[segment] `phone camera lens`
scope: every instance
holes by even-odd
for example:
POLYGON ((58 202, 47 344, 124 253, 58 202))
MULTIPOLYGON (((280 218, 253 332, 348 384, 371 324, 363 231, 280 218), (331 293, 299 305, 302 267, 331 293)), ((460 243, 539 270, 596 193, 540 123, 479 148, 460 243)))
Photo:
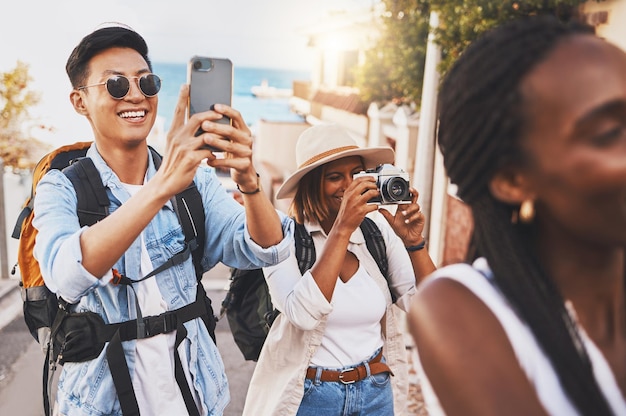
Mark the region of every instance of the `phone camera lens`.
POLYGON ((197 70, 201 69, 203 65, 201 61, 200 60, 196 60, 195 62, 194 60, 193 67, 196 71, 197 70))

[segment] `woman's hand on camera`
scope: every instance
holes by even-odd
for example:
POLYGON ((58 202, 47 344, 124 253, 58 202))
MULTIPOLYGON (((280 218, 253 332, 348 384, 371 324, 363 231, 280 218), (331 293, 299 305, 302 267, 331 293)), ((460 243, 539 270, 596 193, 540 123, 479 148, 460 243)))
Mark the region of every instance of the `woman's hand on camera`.
POLYGON ((405 246, 414 246, 419 244, 424 240, 423 233, 426 219, 417 201, 419 194, 415 188, 409 188, 412 196, 410 204, 398 204, 395 214, 384 208, 380 208, 379 211, 387 220, 396 234, 401 238, 405 246))
POLYGON ((376 210, 376 205, 366 203, 373 198, 379 196, 379 192, 374 178, 368 176, 355 179, 344 191, 342 201, 335 221, 335 225, 341 227, 345 227, 351 234, 361 223, 367 214, 376 210))

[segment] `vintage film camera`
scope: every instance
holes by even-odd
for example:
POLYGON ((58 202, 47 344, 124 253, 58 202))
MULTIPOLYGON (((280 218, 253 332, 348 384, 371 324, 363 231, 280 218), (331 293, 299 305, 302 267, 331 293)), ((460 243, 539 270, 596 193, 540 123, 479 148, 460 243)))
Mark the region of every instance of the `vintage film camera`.
POLYGON ((369 200, 368 203, 374 203, 382 205, 389 204, 406 204, 411 202, 411 194, 409 190, 409 175, 401 169, 391 164, 382 164, 375 168, 366 170, 353 175, 354 179, 361 177, 370 176, 376 179, 377 186, 380 192, 380 196, 369 200))

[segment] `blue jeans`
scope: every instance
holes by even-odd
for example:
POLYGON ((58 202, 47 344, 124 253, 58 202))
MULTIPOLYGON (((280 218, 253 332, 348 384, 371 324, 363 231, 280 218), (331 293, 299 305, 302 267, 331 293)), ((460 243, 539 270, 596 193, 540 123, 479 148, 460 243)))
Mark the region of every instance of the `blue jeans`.
MULTIPOLYGON (((305 379, 304 386, 304 395, 298 411, 297 416, 363 416, 367 415, 384 416, 394 416, 393 397, 390 374, 386 372, 373 375, 369 374, 369 368, 366 364, 369 375, 364 379, 351 384, 344 384, 340 382, 323 382, 319 380, 320 370, 315 380, 305 379)), ((378 351, 371 356, 377 355, 378 351)))

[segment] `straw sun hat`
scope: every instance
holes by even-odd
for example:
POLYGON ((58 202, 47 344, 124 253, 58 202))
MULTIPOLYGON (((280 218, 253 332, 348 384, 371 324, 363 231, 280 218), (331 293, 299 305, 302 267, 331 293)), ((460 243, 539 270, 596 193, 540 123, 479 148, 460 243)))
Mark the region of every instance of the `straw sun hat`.
POLYGON ((297 170, 286 179, 277 192, 276 199, 283 199, 295 196, 298 183, 302 177, 317 167, 332 161, 349 156, 361 156, 366 169, 373 168, 381 164, 394 162, 394 151, 389 147, 381 147, 361 148, 346 130, 334 124, 320 124, 308 128, 301 133, 295 146, 297 170))

